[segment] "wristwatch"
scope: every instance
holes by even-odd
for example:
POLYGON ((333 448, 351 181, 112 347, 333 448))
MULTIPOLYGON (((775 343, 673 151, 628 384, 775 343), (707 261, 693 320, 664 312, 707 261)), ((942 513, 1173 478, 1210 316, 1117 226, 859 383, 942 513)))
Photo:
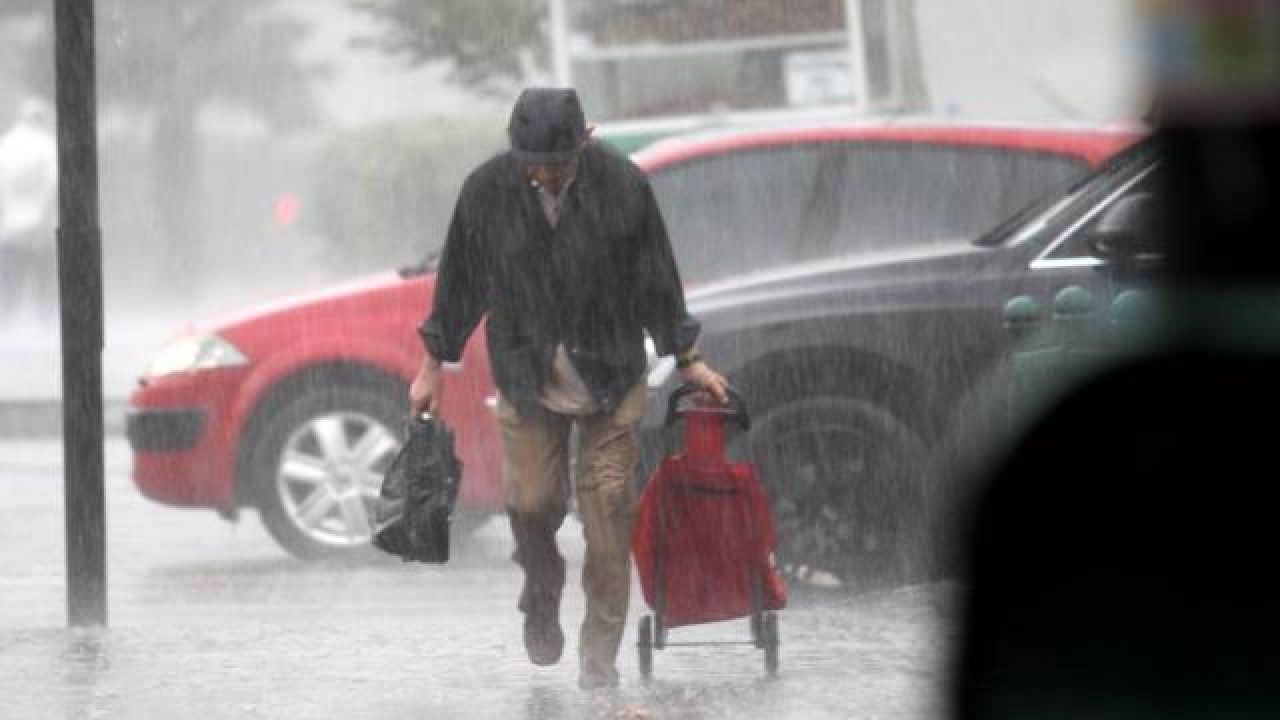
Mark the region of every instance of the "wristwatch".
POLYGON ((692 349, 678 355, 677 356, 676 366, 680 369, 685 369, 695 364, 701 360, 701 355, 695 350, 692 349))

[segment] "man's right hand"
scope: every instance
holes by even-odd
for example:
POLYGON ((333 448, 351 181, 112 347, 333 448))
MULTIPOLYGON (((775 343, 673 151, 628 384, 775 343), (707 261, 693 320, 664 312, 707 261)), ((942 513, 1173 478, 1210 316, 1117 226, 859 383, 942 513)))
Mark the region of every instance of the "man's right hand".
POLYGON ((416 416, 424 412, 434 415, 439 413, 443 390, 443 372, 439 363, 428 354, 425 357, 417 375, 411 384, 409 391, 410 414, 416 416))

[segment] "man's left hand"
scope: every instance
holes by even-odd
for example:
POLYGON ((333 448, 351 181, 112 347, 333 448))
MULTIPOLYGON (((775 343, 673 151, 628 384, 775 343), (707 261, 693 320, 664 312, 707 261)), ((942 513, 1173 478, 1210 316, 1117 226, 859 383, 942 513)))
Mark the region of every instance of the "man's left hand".
POLYGON ((680 370, 681 376, 686 383, 696 385, 711 395, 720 405, 726 405, 729 401, 727 390, 728 382, 723 376, 711 368, 704 362, 698 361, 680 370))

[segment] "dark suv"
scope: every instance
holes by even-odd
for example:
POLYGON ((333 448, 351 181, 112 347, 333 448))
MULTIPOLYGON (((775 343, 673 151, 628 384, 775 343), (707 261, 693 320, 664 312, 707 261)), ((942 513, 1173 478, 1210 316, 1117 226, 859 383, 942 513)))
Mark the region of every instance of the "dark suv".
MULTIPOLYGON (((1056 291, 1071 283, 1091 289, 1101 305, 1116 291, 1086 244, 1101 216, 1122 196, 1147 189, 1156 161, 1147 141, 1123 151, 1095 173, 1057 195, 1031 205, 997 227, 968 240, 930 241, 923 226, 915 244, 876 248, 877 229, 857 227, 858 208, 894 201, 886 187, 847 186, 837 211, 823 206, 820 217, 779 218, 776 222, 801 224, 798 246, 840 244, 842 252, 816 260, 779 266, 702 285, 688 294, 691 311, 704 322, 703 348, 746 395, 757 422, 736 444, 760 465, 779 515, 780 561, 797 579, 860 585, 897 581, 922 572, 929 554, 932 516, 945 492, 932 461, 968 418, 964 409, 977 406, 974 395, 1011 346, 1002 322, 1002 305, 1014 295, 1029 294, 1048 308, 1056 291)), ((918 182, 937 183, 938 202, 957 203, 981 195, 968 185, 978 178, 956 178, 948 185, 935 174, 919 173, 918 182)), ((668 434, 651 432, 652 456, 671 444, 668 434)), ((773 212, 783 212, 766 195, 760 201, 773 212)))

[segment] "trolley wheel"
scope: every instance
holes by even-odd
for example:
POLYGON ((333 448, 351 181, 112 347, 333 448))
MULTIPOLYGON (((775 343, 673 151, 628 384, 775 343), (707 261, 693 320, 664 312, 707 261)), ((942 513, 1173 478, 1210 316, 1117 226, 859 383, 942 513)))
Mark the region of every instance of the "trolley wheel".
POLYGON ((771 675, 777 674, 779 667, 779 652, 780 640, 777 614, 770 612, 764 615, 761 627, 761 642, 764 650, 766 671, 771 675))
POLYGON ((638 624, 638 632, 637 647, 640 672, 643 678, 647 679, 652 676, 653 662, 653 639, 652 618, 646 615, 640 618, 638 624))

